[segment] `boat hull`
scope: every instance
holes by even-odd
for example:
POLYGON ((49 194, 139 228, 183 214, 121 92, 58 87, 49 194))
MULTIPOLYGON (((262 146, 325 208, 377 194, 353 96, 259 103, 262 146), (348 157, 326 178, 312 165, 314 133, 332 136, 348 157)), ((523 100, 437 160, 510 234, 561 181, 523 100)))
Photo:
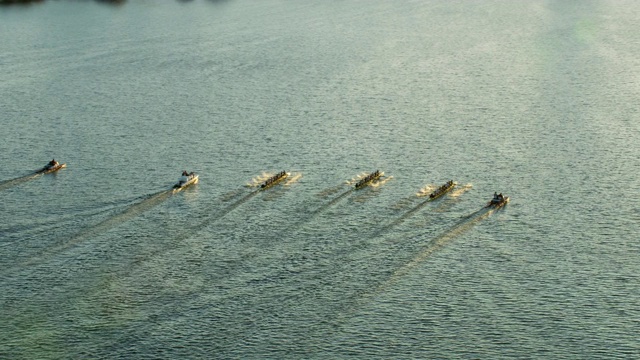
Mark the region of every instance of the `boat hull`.
POLYGON ((193 177, 186 182, 182 183, 175 184, 173 188, 175 190, 180 190, 190 186, 198 183, 199 181, 199 177, 198 175, 194 175, 193 177))
POLYGON ((493 208, 498 209, 504 207, 510 200, 510 198, 505 196, 503 200, 498 202, 489 201, 489 202, 485 207, 489 208, 493 208))
POLYGON ((66 168, 66 163, 62 164, 59 164, 50 168, 45 167, 37 171, 36 173, 42 174, 46 174, 55 172, 61 169, 66 168))
POLYGON ((355 189, 358 190, 364 188, 368 186, 373 182, 379 179, 382 175, 382 173, 380 173, 373 176, 371 176, 371 178, 365 182, 360 182, 355 185, 355 189))
POLYGON ((443 196, 454 188, 456 185, 457 184, 453 183, 452 184, 448 186, 440 191, 437 191, 429 195, 429 200, 432 201, 437 199, 443 196))
POLYGON ((261 190, 264 190, 269 188, 280 183, 287 178, 289 174, 287 173, 285 173, 285 174, 277 178, 267 184, 267 183, 261 185, 261 190))

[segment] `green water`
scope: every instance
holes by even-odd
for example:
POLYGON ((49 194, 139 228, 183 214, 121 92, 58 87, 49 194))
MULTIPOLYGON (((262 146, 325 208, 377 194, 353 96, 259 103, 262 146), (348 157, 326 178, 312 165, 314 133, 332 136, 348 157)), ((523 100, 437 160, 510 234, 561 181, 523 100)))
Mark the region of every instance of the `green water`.
POLYGON ((633 1, 248 1, 128 1, 116 6, 101 2, 49 1, 0 8, 0 358, 189 358, 288 359, 581 358, 623 359, 640 357, 640 244, 640 118, 640 35, 636 27, 640 5, 633 1), (459 185, 448 195, 431 203, 416 195, 422 189, 427 192, 453 178, 459 185), (284 169, 293 181, 262 191, 248 185, 284 169), (386 173, 379 185, 355 191, 347 182, 378 169, 386 173), (176 193, 169 191, 183 170, 198 172, 201 183, 176 193), (512 197, 510 203, 500 211, 482 208, 496 191, 512 197), (55 174, 29 176, 54 157, 68 166, 55 174))

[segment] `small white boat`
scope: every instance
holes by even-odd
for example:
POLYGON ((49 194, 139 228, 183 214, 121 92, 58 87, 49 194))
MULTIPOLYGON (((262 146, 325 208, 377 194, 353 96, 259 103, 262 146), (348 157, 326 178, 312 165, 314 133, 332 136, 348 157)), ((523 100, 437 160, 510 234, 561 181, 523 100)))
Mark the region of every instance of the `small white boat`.
POLYGON ((179 178, 178 183, 173 186, 174 189, 182 189, 194 184, 198 183, 199 179, 199 176, 193 172, 187 174, 185 173, 179 178))
POLYGON ((36 173, 43 174, 52 173, 66 167, 66 164, 62 164, 54 160, 52 160, 45 166, 41 169, 37 171, 36 172, 36 173))
POLYGON ((508 196, 504 196, 501 194, 494 194, 494 196, 491 201, 487 203, 486 207, 500 208, 504 206, 508 203, 510 199, 508 196))

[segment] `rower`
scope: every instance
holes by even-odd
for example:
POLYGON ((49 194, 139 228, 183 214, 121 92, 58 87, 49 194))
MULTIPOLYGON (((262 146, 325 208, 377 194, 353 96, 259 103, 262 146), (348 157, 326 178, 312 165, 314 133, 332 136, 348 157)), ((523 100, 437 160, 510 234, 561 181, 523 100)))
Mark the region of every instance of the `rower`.
POLYGON ((189 172, 188 174, 186 170, 183 170, 182 175, 183 176, 189 176, 189 172))
POLYGON ((54 160, 56 159, 52 159, 49 163, 48 165, 53 166, 57 165, 57 161, 54 160))

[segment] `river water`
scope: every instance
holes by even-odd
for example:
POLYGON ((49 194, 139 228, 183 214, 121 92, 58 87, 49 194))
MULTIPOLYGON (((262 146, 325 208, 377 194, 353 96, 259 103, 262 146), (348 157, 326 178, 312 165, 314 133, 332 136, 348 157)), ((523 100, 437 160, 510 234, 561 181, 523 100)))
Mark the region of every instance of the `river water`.
POLYGON ((244 0, 179 2, 131 0, 114 5, 90 1, 46 1, 25 5, 0 6, 0 342, 0 359, 73 358, 403 359, 466 358, 623 359, 640 357, 640 105, 640 34, 637 30, 640 3, 633 1, 324 1, 244 0), (177 193, 170 190, 183 169, 199 173, 200 183, 177 193), (386 174, 375 186, 353 191, 353 180, 378 168, 386 174), (252 185, 281 170, 291 173, 286 181, 262 192, 252 185), (452 192, 433 202, 419 196, 452 179, 458 183, 452 192), (499 211, 483 208, 495 191, 510 196, 511 202, 499 211), (54 157, 68 166, 55 174, 30 175, 54 157))

